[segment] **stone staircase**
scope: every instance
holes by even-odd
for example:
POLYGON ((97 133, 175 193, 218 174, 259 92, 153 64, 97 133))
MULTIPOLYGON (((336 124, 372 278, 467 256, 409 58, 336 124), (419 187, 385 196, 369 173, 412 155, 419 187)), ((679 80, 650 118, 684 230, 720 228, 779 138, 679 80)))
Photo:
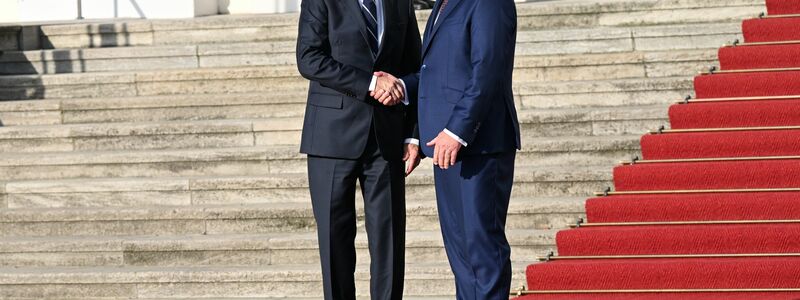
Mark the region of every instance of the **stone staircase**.
MULTIPOLYGON (((293 53, 297 14, 210 17, 191 20, 119 20, 115 22, 6 26, 0 32, 0 97, 0 161, 0 299, 131 299, 199 298, 320 299, 321 287, 313 219, 307 188, 304 156, 297 153, 307 82, 297 74, 293 53), (46 50, 13 51, 34 44, 46 50)), ((524 267, 553 246, 555 230, 566 227, 582 214, 584 198, 610 184, 612 164, 638 153, 638 135, 665 123, 667 105, 691 92, 691 76, 702 67, 715 64, 717 46, 739 37, 739 20, 762 12, 761 0, 562 0, 518 5, 520 26, 515 88, 525 147, 520 153, 508 225, 515 269, 515 283, 522 284, 524 267)), ((435 206, 430 161, 408 179, 407 295, 413 300, 452 299, 455 290, 442 246, 435 206)), ((364 233, 358 237, 359 265, 357 275, 359 294, 367 297, 369 280, 366 241, 364 233)), ((421 23, 428 19, 425 11, 418 14, 421 23)))

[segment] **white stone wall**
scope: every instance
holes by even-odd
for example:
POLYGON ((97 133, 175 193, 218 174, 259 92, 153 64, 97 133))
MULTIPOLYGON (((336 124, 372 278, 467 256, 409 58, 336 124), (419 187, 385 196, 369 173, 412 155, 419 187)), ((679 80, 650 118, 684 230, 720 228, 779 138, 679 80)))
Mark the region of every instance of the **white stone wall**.
POLYGON ((150 19, 167 18, 188 18, 205 15, 217 14, 216 3, 217 0, 82 0, 83 16, 88 19, 117 18, 146 18, 150 19))
POLYGON ((77 0, 15 0, 17 3, 16 17, 16 21, 24 22, 33 21, 69 20, 76 19, 78 16, 77 0))
POLYGON ((266 13, 275 13, 299 11, 301 0, 219 0, 219 12, 225 14, 243 14, 266 13))
POLYGON ((78 2, 81 1, 81 15, 86 19, 133 18, 146 18, 150 19, 171 18, 188 18, 200 16, 218 14, 219 0, 0 0, 0 23, 7 22, 25 22, 71 20, 78 19, 78 2))
POLYGON ((16 22, 18 19, 18 0, 0 0, 0 22, 16 22))

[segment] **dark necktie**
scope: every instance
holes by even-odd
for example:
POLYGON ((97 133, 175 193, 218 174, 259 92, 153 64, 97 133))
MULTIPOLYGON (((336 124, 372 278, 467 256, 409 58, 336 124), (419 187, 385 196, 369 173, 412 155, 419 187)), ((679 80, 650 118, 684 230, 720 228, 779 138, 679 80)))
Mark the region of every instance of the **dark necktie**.
POLYGON ((377 53, 379 48, 378 37, 379 36, 378 29, 377 7, 375 1, 376 0, 363 0, 363 4, 361 6, 362 10, 362 14, 365 19, 370 37, 369 41, 372 52, 375 54, 377 53))

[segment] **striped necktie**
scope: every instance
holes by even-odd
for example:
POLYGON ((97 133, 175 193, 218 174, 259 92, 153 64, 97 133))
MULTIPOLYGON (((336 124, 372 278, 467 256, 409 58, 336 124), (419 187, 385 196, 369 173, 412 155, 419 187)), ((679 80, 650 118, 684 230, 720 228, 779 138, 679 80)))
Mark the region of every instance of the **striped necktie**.
POLYGON ((366 22, 368 31, 370 36, 369 42, 373 54, 377 54, 379 48, 378 37, 378 27, 377 8, 375 0, 363 0, 363 4, 361 6, 362 10, 362 14, 366 22))

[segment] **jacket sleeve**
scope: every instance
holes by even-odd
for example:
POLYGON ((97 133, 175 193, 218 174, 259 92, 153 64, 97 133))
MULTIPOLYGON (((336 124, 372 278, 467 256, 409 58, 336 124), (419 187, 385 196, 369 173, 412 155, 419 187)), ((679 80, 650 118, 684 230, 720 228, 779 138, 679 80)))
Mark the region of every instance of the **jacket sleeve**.
POLYGON ((406 72, 409 74, 401 78, 406 86, 406 92, 409 104, 406 108, 406 116, 404 132, 406 138, 413 138, 419 140, 417 104, 418 90, 418 74, 421 63, 421 39, 415 12, 411 1, 409 1, 409 15, 406 32, 406 38, 403 59, 403 65, 408 66, 406 72))
POLYGON ((301 75, 308 80, 315 81, 326 87, 333 89, 341 93, 361 100, 365 99, 369 93, 369 86, 373 76, 372 72, 365 71, 336 61, 331 55, 331 44, 329 40, 328 25, 328 10, 324 0, 302 0, 296 52, 298 69, 301 75))
POLYGON ((511 78, 511 74, 504 74, 514 71, 508 66, 513 64, 513 55, 507 54, 515 48, 516 30, 516 13, 513 0, 478 0, 470 22, 471 48, 471 58, 472 71, 463 96, 456 104, 450 117, 445 127, 468 144, 472 144, 481 124, 485 120, 492 105, 500 105, 498 95, 502 94, 501 88, 511 83, 503 82, 507 78, 511 78))

